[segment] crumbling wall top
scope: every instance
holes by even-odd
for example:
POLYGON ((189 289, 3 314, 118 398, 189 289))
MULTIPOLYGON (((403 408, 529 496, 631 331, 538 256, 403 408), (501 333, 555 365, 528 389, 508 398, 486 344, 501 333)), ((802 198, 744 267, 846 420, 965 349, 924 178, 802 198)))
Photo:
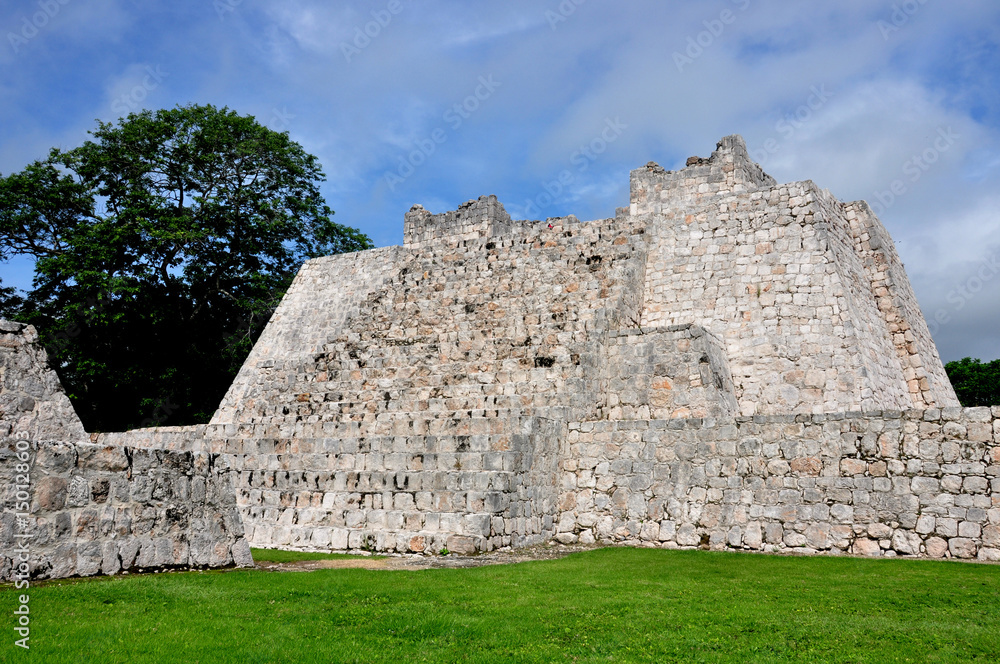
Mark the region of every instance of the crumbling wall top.
POLYGON ((776 180, 767 174, 751 159, 742 136, 730 135, 718 142, 716 149, 709 158, 691 157, 687 160, 685 168, 677 171, 669 171, 652 161, 642 167, 631 172, 631 190, 630 195, 631 211, 633 215, 665 212, 671 209, 680 209, 702 197, 755 191, 776 186, 776 180))
POLYGON ((471 200, 459 206, 457 210, 434 215, 419 205, 414 205, 404 217, 404 247, 418 248, 429 242, 446 239, 457 241, 486 237, 503 234, 512 226, 512 219, 495 195, 482 196, 477 200, 471 200))

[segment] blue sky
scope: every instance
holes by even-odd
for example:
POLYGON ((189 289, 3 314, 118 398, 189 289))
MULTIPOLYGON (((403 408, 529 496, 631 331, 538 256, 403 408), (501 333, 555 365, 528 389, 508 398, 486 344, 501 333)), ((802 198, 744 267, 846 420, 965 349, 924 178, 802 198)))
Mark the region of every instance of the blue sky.
MULTIPOLYGON (((652 160, 675 169, 690 155, 707 156, 724 134, 741 133, 761 165, 781 182, 811 179, 845 200, 867 199, 875 205, 896 243, 944 360, 1000 357, 1000 21, 1000 4, 992 0, 845 0, 827 3, 754 0, 607 2, 596 0, 509 1, 493 3, 399 0, 327 3, 315 1, 195 0, 154 3, 131 0, 13 0, 0 6, 0 174, 19 170, 54 146, 80 145, 97 119, 111 121, 133 110, 199 102, 229 106, 291 136, 320 158, 329 179, 322 189, 339 222, 362 229, 380 246, 401 243, 403 215, 415 202, 440 213, 483 194, 496 194, 514 216, 538 218, 572 213, 583 219, 606 218, 628 202, 628 171, 652 160)), ((0 267, 4 284, 29 285, 31 264, 17 259, 0 267)))

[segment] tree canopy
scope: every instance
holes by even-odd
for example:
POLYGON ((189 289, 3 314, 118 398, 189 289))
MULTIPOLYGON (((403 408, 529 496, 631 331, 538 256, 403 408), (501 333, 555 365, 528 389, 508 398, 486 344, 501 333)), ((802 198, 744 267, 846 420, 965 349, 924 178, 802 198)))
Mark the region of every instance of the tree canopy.
POLYGON ((952 383, 961 404, 965 407, 1000 405, 1000 359, 985 363, 980 360, 966 357, 959 361, 953 361, 946 364, 945 369, 952 383))
POLYGON ((113 430, 161 424, 188 424, 208 420, 301 263, 308 258, 371 248, 368 236, 336 223, 317 186, 325 178, 318 160, 283 132, 272 131, 251 117, 209 105, 191 105, 164 110, 133 113, 113 124, 99 121, 91 140, 71 150, 52 149, 48 156, 0 180, 0 261, 21 254, 35 259, 34 286, 22 295, 0 287, 0 315, 34 324, 87 430, 113 430))

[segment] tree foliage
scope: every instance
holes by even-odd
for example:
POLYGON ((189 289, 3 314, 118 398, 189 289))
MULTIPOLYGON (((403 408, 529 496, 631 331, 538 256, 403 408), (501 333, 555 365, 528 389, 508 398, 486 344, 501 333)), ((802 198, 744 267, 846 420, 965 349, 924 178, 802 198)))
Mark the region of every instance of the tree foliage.
POLYGON ((1000 405, 1000 359, 985 363, 979 360, 967 357, 959 361, 948 362, 945 366, 946 371, 954 387, 960 403, 965 407, 1000 405))
POLYGON ((53 149, 46 158, 0 180, 0 260, 23 254, 36 259, 33 288, 21 297, 8 289, 0 291, 0 314, 35 324, 87 430, 114 430, 137 426, 202 422, 209 418, 300 264, 307 258, 369 248, 372 242, 359 231, 334 223, 317 185, 325 178, 317 159, 289 138, 227 108, 195 105, 130 114, 115 124, 100 122, 84 145, 68 150, 53 149))

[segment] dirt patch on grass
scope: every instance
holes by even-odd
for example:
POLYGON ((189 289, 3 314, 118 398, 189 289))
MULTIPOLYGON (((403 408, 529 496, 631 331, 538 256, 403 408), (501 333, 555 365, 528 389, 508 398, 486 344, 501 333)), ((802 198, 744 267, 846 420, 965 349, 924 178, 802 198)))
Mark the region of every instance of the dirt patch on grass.
POLYGON ((442 568, 460 568, 510 564, 533 561, 558 559, 575 552, 592 549, 597 547, 550 545, 543 544, 511 550, 503 550, 467 556, 453 555, 440 556, 430 555, 385 555, 369 558, 361 557, 342 559, 316 560, 285 562, 260 562, 255 565, 257 569, 273 571, 313 571, 323 569, 342 569, 353 568, 373 570, 416 570, 442 568))

